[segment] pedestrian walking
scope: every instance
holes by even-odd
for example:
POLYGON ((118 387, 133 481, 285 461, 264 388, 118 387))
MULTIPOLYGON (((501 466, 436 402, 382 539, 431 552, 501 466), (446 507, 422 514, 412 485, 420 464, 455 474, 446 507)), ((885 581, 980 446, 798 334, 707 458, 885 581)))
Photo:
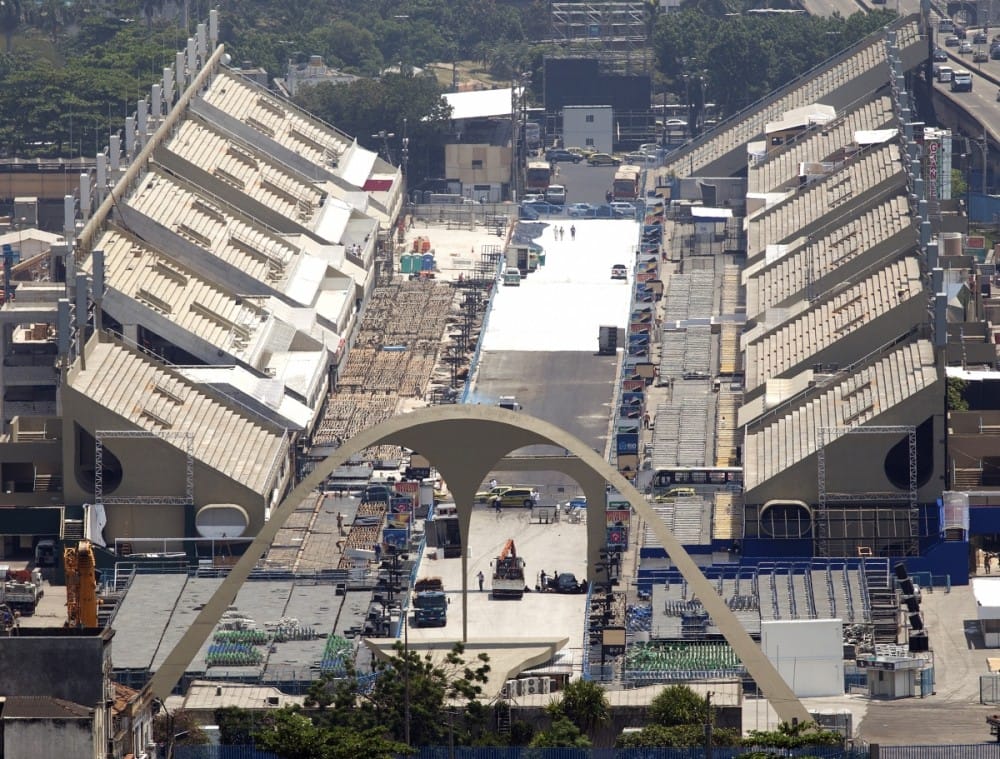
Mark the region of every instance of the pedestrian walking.
POLYGON ((480 593, 484 588, 484 575, 482 571, 479 571, 477 575, 478 584, 480 593))
POLYGON ((546 588, 547 577, 546 573, 543 569, 540 573, 540 587, 543 592, 546 588))
POLYGON ((502 503, 500 497, 495 497, 493 502, 496 516, 499 520, 502 510, 502 503))
POLYGON ((646 411, 643 418, 643 424, 645 429, 649 429, 651 425, 651 421, 650 414, 646 411))
POLYGON ((381 561, 382 548, 379 543, 375 543, 373 547, 376 563, 381 561))
POLYGON ((575 235, 576 231, 575 229, 575 225, 572 225, 570 229, 571 236, 571 240, 575 240, 575 235))
POLYGON ((991 573, 991 566, 994 555, 990 553, 986 553, 984 557, 984 563, 986 575, 991 573))
POLYGON ((343 514, 338 511, 337 514, 337 526, 339 535, 342 536, 344 535, 344 531, 343 514))

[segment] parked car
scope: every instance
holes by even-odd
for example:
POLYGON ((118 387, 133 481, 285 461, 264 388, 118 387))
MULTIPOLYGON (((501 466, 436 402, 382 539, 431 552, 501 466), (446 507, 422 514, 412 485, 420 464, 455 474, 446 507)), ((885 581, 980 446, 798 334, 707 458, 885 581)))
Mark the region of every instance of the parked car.
POLYGON ((682 119, 678 118, 672 118, 664 120, 664 126, 672 128, 685 127, 688 125, 686 121, 682 119))
POLYGON ((544 194, 532 193, 523 196, 521 200, 522 203, 532 203, 546 200, 544 194))
POLYGON ((629 164, 641 166, 646 162, 647 154, 637 151, 625 154, 624 158, 625 162, 629 164))
POLYGON ((518 218, 522 220, 535 221, 540 218, 539 212, 532 207, 532 204, 519 205, 518 218))
POLYGON ((643 143, 638 147, 638 152, 642 153, 646 155, 655 155, 660 147, 658 143, 643 143))
POLYGON ((578 581, 574 574, 570 573, 560 573, 556 576, 547 578, 546 586, 545 590, 552 592, 564 594, 577 594, 586 592, 588 585, 586 580, 578 581))
POLYGON ((627 269, 625 265, 621 264, 612 265, 611 272, 611 280, 627 280, 627 269))
POLYGON ((595 153, 587 159, 588 164, 592 166, 619 166, 621 163, 620 159, 614 157, 606 153, 595 153))
POLYGON ((1000 43, 996 43, 991 46, 990 51, 990 58, 994 60, 1000 60, 1000 43))
POLYGON ((947 51, 941 48, 935 48, 933 55, 933 60, 936 62, 944 62, 948 60, 948 56, 947 51))
POLYGON ((559 215, 563 213, 563 206, 550 203, 543 201, 537 201, 539 202, 527 203, 522 204, 521 208, 527 208, 532 210, 539 215, 559 215))
POLYGON ((616 201, 609 204, 615 217, 621 218, 626 217, 634 217, 636 213, 636 207, 630 203, 622 201, 616 201))
POLYGON ((567 212, 570 217, 584 217, 588 215, 593 215, 593 207, 587 203, 574 203, 567 206, 567 212))
POLYGON ((566 148, 567 151, 583 158, 586 158, 598 151, 591 147, 578 147, 574 146, 566 148))
POLYGON ((545 157, 550 163, 567 162, 578 163, 583 160, 582 156, 576 154, 564 149, 552 149, 547 152, 545 157))

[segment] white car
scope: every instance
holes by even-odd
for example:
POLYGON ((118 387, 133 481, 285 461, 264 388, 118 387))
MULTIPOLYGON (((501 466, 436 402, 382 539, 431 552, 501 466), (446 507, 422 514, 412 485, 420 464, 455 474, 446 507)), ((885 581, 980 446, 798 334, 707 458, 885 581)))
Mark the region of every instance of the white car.
POLYGON ((610 203, 611 212, 617 217, 634 217, 636 213, 636 207, 630 203, 622 201, 617 201, 610 203))
POLYGON ((545 196, 542 194, 527 194, 523 196, 521 203, 545 202, 545 196))
POLYGON ((611 280, 627 280, 627 269, 625 265, 621 264, 612 265, 611 272, 611 280))
POLYGON ((687 127, 687 122, 682 119, 676 118, 671 118, 664 121, 664 127, 687 127))

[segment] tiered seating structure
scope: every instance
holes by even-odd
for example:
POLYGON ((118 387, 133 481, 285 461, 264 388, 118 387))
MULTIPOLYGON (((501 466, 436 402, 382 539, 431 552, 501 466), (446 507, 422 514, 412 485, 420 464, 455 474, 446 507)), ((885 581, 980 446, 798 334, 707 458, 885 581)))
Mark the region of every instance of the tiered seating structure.
POLYGON ((817 452, 819 428, 844 428, 862 425, 877 418, 880 414, 935 383, 937 379, 933 348, 929 341, 920 340, 892 349, 834 386, 825 386, 822 391, 804 400, 785 415, 775 419, 767 419, 760 427, 748 428, 744 449, 744 488, 749 491, 804 458, 817 452))
POLYGON ((165 174, 153 171, 144 176, 137 190, 126 201, 129 206, 220 259, 228 265, 260 281, 276 284, 286 282, 290 268, 299 253, 281 237, 261 225, 253 225, 221 205, 219 201, 205 197, 192 189, 182 185, 165 174))
POLYGON ((902 183, 904 174, 898 145, 886 144, 861 153, 837 171, 812 184, 781 202, 764 210, 749 220, 747 257, 750 263, 764 253, 767 245, 785 243, 822 218, 836 214, 839 209, 845 210, 865 193, 884 185, 895 179, 902 183))
POLYGON ((784 322, 778 329, 767 331, 764 324, 744 335, 746 389, 752 391, 772 378, 779 377, 810 361, 817 354, 913 298, 925 298, 918 259, 910 257, 889 264, 845 290, 835 293, 829 300, 818 301, 796 318, 784 322))
POLYGON ((796 246, 774 259, 761 260, 745 270, 743 276, 746 287, 747 314, 752 318, 797 297, 815 296, 817 292, 809 293, 810 285, 816 290, 823 280, 831 276, 843 278, 846 265, 863 257, 872 247, 913 226, 906 197, 899 194, 869 209, 861 215, 827 229, 812 242, 796 246))
POLYGON ((260 154, 249 149, 198 121, 189 119, 181 123, 177 131, 165 144, 167 149, 247 195, 265 206, 305 225, 311 222, 323 200, 324 193, 289 170, 267 160, 260 154))
POLYGON ((624 667, 624 680, 636 682, 657 682, 744 677, 745 669, 733 649, 725 642, 704 641, 700 642, 643 643, 630 647, 626 653, 624 667))
MULTIPOLYGON (((786 90, 765 105, 754 105, 726 120, 702 140, 685 149, 678 151, 675 157, 665 165, 664 172, 683 177, 702 174, 705 168, 737 151, 744 153, 746 144, 762 135, 766 124, 780 119, 787 111, 806 105, 822 102, 833 93, 878 68, 884 67, 888 76, 884 36, 879 34, 862 41, 855 52, 829 66, 822 64, 816 74, 798 84, 792 83, 786 90)), ((897 30, 897 43, 901 51, 919 42, 920 34, 916 19, 902 23, 897 30)))
MULTIPOLYGON (((99 342, 90 347, 87 357, 87 370, 72 372, 69 377, 70 386, 76 391, 142 430, 150 432, 190 432, 193 436, 193 455, 198 460, 258 493, 268 492, 278 464, 287 455, 288 439, 284 431, 261 424, 256 415, 244 414, 234 402, 219 398, 184 378, 181 374, 115 342, 99 342)), ((165 443, 184 450, 183 439, 172 437, 163 439, 165 443)))
POLYGON ((656 421, 652 443, 652 463, 654 468, 673 466, 704 466, 710 455, 708 449, 708 423, 716 416, 710 411, 713 398, 710 380, 676 381, 671 401, 656 406, 656 421))
MULTIPOLYGON (((711 509, 701 496, 685 496, 666 503, 653 504, 653 510, 661 521, 683 545, 708 545, 711 541, 711 509)), ((662 548, 651 526, 647 523, 643 538, 643 547, 651 549, 662 548)))
POLYGON ((791 143, 769 154, 765 160, 750 165, 748 172, 748 192, 755 193, 775 192, 784 189, 791 189, 798 185, 801 163, 822 163, 842 160, 844 148, 853 144, 856 132, 881 129, 892 125, 895 119, 891 98, 884 96, 862 104, 831 122, 814 127, 791 143))
POLYGON ((352 139, 329 126, 309 118, 289 104, 272 95, 259 90, 236 75, 222 70, 214 78, 203 96, 206 102, 216 107, 291 151, 320 166, 336 165, 342 155, 353 143, 352 139))
MULTIPOLYGON (((204 279, 195 272, 132 236, 111 228, 100 237, 97 247, 105 251, 105 274, 107 285, 169 319, 178 326, 210 344, 227 350, 240 359, 253 363, 254 349, 258 347, 258 339, 271 317, 260 299, 238 295, 204 279)), ((84 267, 88 269, 93 261, 88 257, 84 267)))

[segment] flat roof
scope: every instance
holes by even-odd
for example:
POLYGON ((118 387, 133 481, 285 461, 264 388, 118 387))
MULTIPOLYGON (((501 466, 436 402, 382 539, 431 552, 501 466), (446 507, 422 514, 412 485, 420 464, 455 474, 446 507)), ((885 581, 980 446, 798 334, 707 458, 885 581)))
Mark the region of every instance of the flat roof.
POLYGON ((510 116, 512 109, 512 87, 496 89, 442 94, 442 99, 452 108, 451 119, 456 120, 475 118, 484 118, 494 116, 510 116))

